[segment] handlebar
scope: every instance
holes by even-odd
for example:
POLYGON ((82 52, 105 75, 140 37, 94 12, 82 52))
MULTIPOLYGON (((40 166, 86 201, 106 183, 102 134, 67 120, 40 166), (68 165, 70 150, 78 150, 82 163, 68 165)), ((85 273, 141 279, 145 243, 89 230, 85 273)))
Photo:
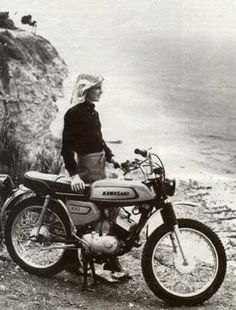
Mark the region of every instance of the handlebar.
POLYGON ((141 169, 142 173, 147 176, 147 175, 151 175, 153 173, 156 175, 161 175, 165 180, 165 171, 164 166, 160 158, 157 154, 151 153, 150 154, 149 150, 144 150, 136 148, 134 151, 135 154, 141 155, 145 159, 140 160, 136 158, 135 160, 130 162, 129 160, 120 164, 120 168, 123 170, 124 174, 126 174, 132 171, 137 169, 141 169), (150 167, 150 172, 148 173, 145 167, 149 167, 148 166, 150 167), (156 162, 155 158, 156 159, 158 160, 156 162))

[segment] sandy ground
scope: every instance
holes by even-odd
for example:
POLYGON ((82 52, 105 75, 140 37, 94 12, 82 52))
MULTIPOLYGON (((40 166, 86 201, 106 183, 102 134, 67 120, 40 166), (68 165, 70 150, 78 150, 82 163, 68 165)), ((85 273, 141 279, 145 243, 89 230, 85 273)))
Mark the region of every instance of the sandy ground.
MULTIPOLYGON (((52 278, 41 278, 28 274, 22 270, 12 262, 4 248, 0 252, 0 309, 98 309, 107 309, 111 310, 124 309, 180 309, 176 307, 171 308, 155 297, 147 287, 142 276, 140 265, 140 260, 142 248, 136 249, 129 254, 122 258, 122 263, 129 271, 133 278, 126 283, 113 284, 100 282, 97 288, 90 292, 85 292, 81 291, 82 281, 80 277, 64 272, 52 278)), ((236 191, 236 181, 224 179, 226 180, 212 180, 198 182, 194 181, 180 181, 178 187, 174 200, 184 200, 193 201, 199 203, 200 207, 196 208, 181 207, 177 209, 177 214, 182 217, 188 217, 198 219, 209 225, 218 233, 226 248, 228 261, 228 268, 225 280, 222 286, 216 294, 202 306, 194 307, 191 309, 198 310, 204 309, 209 310, 236 309, 236 300, 234 296, 236 283, 236 209, 234 206, 236 191)))

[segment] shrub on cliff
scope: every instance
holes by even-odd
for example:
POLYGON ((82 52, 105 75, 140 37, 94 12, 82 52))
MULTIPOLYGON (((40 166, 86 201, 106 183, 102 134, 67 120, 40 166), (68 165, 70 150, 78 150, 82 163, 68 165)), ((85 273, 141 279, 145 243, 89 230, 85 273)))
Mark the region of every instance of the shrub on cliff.
POLYGON ((0 12, 0 28, 15 29, 17 28, 14 23, 9 17, 9 12, 0 12))

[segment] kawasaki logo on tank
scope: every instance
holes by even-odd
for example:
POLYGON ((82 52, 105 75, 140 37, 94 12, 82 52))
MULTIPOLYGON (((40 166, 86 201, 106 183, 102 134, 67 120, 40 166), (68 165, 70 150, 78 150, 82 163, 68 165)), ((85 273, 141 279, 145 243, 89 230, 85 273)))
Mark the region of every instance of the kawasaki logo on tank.
POLYGON ((136 199, 138 196, 134 190, 135 189, 130 188, 120 187, 94 187, 96 188, 92 188, 91 198, 94 199, 99 199, 108 201, 109 200, 123 200, 136 199))
POLYGON ((107 196, 108 194, 108 196, 112 195, 121 196, 129 196, 130 194, 130 192, 126 191, 105 191, 101 194, 107 196))

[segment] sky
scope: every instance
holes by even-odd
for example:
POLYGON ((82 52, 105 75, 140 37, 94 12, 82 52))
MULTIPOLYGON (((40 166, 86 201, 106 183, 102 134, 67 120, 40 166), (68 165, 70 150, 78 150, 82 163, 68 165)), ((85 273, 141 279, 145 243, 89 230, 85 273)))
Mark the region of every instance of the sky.
MULTIPOLYGON (((144 54, 149 44, 157 39, 175 40, 180 42, 184 40, 201 40, 212 41, 218 44, 234 40, 236 29, 235 17, 236 13, 236 2, 232 0, 150 0, 146 1, 134 0, 122 0, 116 1, 104 0, 7 0, 1 0, 2 7, 8 9, 14 19, 19 21, 22 15, 31 14, 38 22, 38 33, 48 38, 59 50, 66 59, 71 68, 75 66, 79 69, 96 69, 109 72, 110 61, 105 62, 104 58, 112 57, 119 62, 120 70, 124 70, 123 66, 129 65, 131 60, 128 56, 137 56, 134 61, 139 62, 138 54, 134 55, 128 50, 142 50, 144 54), (74 59, 76 55, 80 56, 82 52, 88 55, 75 64, 74 59), (71 50, 72 56, 67 52, 71 50), (99 61, 102 57, 103 61, 99 61)), ((119 69, 113 67, 113 72, 119 69)))

